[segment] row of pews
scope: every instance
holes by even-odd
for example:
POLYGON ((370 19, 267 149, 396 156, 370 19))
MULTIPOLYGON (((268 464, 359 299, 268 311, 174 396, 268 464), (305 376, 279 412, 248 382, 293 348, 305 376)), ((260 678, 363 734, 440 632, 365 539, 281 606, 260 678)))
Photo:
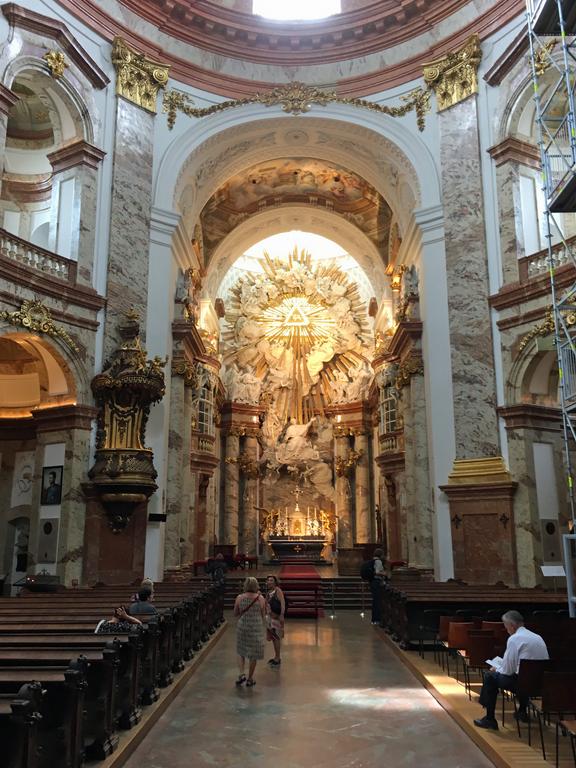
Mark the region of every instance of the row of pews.
POLYGON ((99 620, 112 618, 114 607, 128 604, 135 587, 100 587, 47 594, 27 594, 14 598, 0 598, 0 740, 3 758, 0 763, 7 768, 80 768, 84 761, 105 759, 118 746, 118 731, 132 728, 141 718, 141 708, 158 700, 160 688, 167 688, 223 621, 224 599, 223 588, 200 580, 193 580, 187 583, 161 583, 155 586, 154 604, 159 616, 151 617, 141 631, 94 634, 99 620))
POLYGON ((460 582, 429 582, 416 579, 395 582, 393 577, 382 589, 382 625, 403 649, 411 649, 436 637, 441 616, 468 613, 475 616, 480 616, 487 621, 500 621, 501 614, 510 609, 518 610, 528 621, 535 612, 565 610, 567 602, 566 593, 551 593, 538 588, 531 589, 509 588, 504 585, 467 585, 460 582))

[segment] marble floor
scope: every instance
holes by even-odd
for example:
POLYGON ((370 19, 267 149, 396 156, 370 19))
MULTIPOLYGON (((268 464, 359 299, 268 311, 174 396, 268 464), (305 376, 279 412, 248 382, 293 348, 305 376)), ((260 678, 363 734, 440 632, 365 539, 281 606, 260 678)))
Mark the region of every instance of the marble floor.
POLYGON ((493 766, 381 640, 380 632, 354 612, 341 613, 334 619, 288 621, 281 669, 269 669, 264 662, 256 671, 257 684, 253 689, 236 688, 235 632, 232 619, 222 639, 126 763, 126 768, 296 768, 482 768, 493 766))

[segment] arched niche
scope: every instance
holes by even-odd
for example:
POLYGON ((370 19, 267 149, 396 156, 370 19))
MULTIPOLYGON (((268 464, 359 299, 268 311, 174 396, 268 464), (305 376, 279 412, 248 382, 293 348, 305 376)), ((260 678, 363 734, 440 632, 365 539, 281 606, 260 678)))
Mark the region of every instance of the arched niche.
POLYGON ((390 206, 402 232, 406 231, 415 209, 437 206, 441 200, 439 173, 429 149, 415 131, 407 130, 405 122, 344 105, 329 105, 312 113, 295 117, 278 117, 278 110, 254 105, 216 114, 189 126, 175 138, 160 161, 154 189, 155 205, 165 209, 167 200, 172 200, 173 207, 181 212, 190 234, 203 206, 230 176, 258 163, 281 157, 294 156, 308 157, 337 163, 362 177, 380 193, 390 206))
POLYGON ((506 390, 507 405, 528 404, 539 405, 549 407, 559 407, 558 385, 559 387, 558 364, 556 352, 552 347, 552 336, 544 339, 539 338, 535 339, 517 356, 511 371, 506 390))
POLYGON ((33 335, 21 333, 7 333, 0 336, 0 418, 29 418, 34 411, 77 403, 78 391, 76 378, 70 366, 52 345, 33 335))
POLYGON ((255 214, 237 226, 219 245, 215 251, 207 270, 205 289, 210 298, 216 298, 216 292, 230 266, 249 248, 268 236, 292 230, 306 231, 325 237, 338 243, 344 252, 350 254, 364 271, 373 288, 373 295, 379 299, 383 294, 389 292, 389 283, 386 279, 385 268, 381 255, 373 242, 348 220, 330 211, 309 206, 287 205, 281 207, 263 211, 255 214))

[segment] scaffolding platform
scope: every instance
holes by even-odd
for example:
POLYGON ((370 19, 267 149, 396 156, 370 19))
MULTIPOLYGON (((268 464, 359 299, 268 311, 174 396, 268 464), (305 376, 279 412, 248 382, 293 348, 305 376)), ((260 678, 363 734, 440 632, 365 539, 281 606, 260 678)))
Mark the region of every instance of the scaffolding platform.
MULTIPOLYGON (((572 171, 568 176, 564 184, 557 187, 549 201, 549 207, 551 212, 556 213, 576 212, 576 175, 572 171)), ((575 1, 576 8, 576 0, 575 1)))
MULTIPOLYGON (((541 2, 534 2, 533 21, 532 27, 535 34, 539 36, 555 36, 560 35, 562 31, 557 0, 541 0, 541 2)), ((564 23, 563 28, 565 35, 576 35, 576 2, 573 0, 562 0, 561 5, 564 23)))

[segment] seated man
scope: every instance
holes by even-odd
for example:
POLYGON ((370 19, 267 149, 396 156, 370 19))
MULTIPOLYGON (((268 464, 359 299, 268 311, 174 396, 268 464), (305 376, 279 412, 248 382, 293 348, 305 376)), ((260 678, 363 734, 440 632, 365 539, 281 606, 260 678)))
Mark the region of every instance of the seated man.
POLYGON ((150 599, 152 595, 152 590, 148 587, 141 587, 138 593, 138 600, 130 604, 128 608, 128 613, 133 616, 156 615, 158 612, 155 606, 150 603, 150 599))
MULTIPOLYGON (((512 610, 502 616, 503 623, 510 636, 507 642, 506 649, 502 662, 497 669, 493 668, 485 676, 480 696, 479 703, 486 708, 486 714, 484 718, 473 720, 476 726, 487 729, 498 730, 498 724, 495 717, 495 710, 498 690, 516 691, 519 667, 521 659, 544 660, 549 659, 547 648, 542 637, 524 627, 524 619, 518 611, 512 610)), ((519 699, 519 707, 516 717, 523 721, 527 718, 527 699, 519 699)))

